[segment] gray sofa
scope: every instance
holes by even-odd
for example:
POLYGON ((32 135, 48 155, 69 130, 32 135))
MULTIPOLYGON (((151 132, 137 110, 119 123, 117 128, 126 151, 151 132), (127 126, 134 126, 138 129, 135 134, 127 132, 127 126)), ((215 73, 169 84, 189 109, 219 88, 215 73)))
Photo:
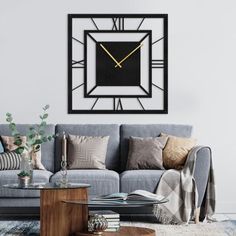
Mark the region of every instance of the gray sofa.
MULTIPOLYGON (((107 153, 106 162, 107 170, 91 170, 87 169, 71 170, 68 171, 68 179, 72 182, 90 183, 91 187, 89 191, 90 196, 95 195, 108 194, 121 191, 124 192, 130 192, 137 189, 141 189, 154 192, 164 171, 162 170, 125 170, 128 153, 128 140, 130 136, 143 137, 156 137, 162 132, 183 137, 191 137, 192 127, 187 125, 158 124, 150 125, 139 125, 95 124, 89 125, 67 124, 59 124, 55 125, 47 125, 47 133, 57 133, 62 134, 64 130, 66 133, 90 136, 102 136, 106 135, 110 136, 107 153)), ((0 171, 0 214, 2 216, 38 216, 39 212, 39 191, 12 190, 1 187, 2 185, 16 182, 18 170, 9 170, 4 171, 0 171)), ((59 180, 61 176, 60 172, 61 150, 61 134, 52 142, 43 144, 42 149, 42 162, 48 171, 34 170, 34 182, 55 182, 59 180)), ((195 174, 194 174, 199 194, 199 207, 203 203, 210 163, 210 154, 208 148, 203 148, 198 153, 195 174)), ((148 208, 141 208, 137 209, 118 209, 123 216, 139 216, 152 217, 152 211, 148 208)), ((0 126, 0 135, 10 135, 8 126, 4 124, 0 126)), ((23 135, 30 125, 18 125, 18 129, 23 135)))

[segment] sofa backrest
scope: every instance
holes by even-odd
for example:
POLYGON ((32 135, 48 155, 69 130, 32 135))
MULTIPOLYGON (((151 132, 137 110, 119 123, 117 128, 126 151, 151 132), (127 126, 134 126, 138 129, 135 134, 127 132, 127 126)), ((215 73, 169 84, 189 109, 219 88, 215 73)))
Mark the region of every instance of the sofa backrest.
MULTIPOLYGON (((42 162, 46 169, 52 172, 54 171, 54 140, 50 141, 52 142, 43 143, 41 153, 42 151, 42 162)), ((18 126, 17 124, 17 129, 22 135, 26 135, 27 132, 30 126, 35 126, 31 124, 19 124, 18 126)), ((0 127, 0 135, 7 136, 12 136, 8 126, 7 124, 1 124, 0 127)), ((46 134, 54 134, 55 132, 55 126, 53 125, 47 125, 45 129, 46 134)))
POLYGON ((121 171, 123 171, 126 169, 126 165, 128 156, 129 144, 129 138, 130 136, 139 137, 156 137, 160 135, 160 133, 166 133, 172 135, 183 137, 190 137, 192 132, 192 126, 187 125, 183 125, 161 124, 154 124, 136 125, 132 125, 126 124, 128 125, 121 125, 120 130, 120 148, 121 152, 120 156, 121 164, 120 162, 121 167, 121 171))
MULTIPOLYGON (((117 171, 125 171, 129 147, 129 136, 142 137, 155 137, 159 136, 161 132, 178 136, 183 137, 190 137, 192 132, 192 126, 186 125, 158 124, 153 124, 133 125, 125 124, 120 126, 117 124, 90 124, 86 125, 72 124, 59 124, 55 126, 53 125, 47 125, 46 129, 46 133, 49 134, 57 133, 62 134, 64 130, 68 134, 88 136, 110 136, 108 145, 106 161, 106 168, 117 171)), ((58 136, 55 141, 47 142, 42 145, 42 162, 46 169, 52 172, 60 171, 61 153, 61 135, 58 136)), ((4 135, 11 136, 11 134, 7 124, 0 124, 0 135, 4 135)), ((25 135, 28 129, 32 125, 28 124, 20 124, 16 126, 18 130, 21 134, 25 135)))
POLYGON ((106 168, 109 169, 114 170, 118 170, 119 168, 120 161, 119 160, 119 144, 120 140, 119 131, 119 125, 114 124, 91 124, 87 125, 71 124, 59 124, 57 125, 56 126, 56 132, 60 134, 61 135, 56 138, 56 142, 55 165, 55 171, 59 171, 60 169, 61 155, 61 140, 63 131, 67 134, 86 136, 107 136, 111 137, 109 139, 106 160, 106 168))

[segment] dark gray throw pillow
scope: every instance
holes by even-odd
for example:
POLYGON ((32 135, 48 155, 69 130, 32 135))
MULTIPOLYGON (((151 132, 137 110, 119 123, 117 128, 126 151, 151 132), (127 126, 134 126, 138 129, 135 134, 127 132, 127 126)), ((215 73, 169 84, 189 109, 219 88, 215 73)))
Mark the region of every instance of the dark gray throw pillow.
POLYGON ((156 137, 154 138, 150 137, 146 138, 134 137, 130 137, 129 142, 129 151, 126 169, 128 170, 143 169, 164 169, 163 165, 162 152, 163 148, 164 148, 167 141, 168 137, 156 137))
POLYGON ((109 137, 110 136, 100 136, 96 137, 88 136, 82 136, 68 135, 68 163, 69 169, 105 169, 105 162, 109 137))

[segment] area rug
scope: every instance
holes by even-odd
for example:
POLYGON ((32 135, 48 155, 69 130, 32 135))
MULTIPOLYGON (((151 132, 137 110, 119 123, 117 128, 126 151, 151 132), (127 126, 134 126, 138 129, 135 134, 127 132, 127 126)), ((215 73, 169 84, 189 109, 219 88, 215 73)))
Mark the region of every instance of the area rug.
MULTIPOLYGON (((236 236, 236 221, 220 221, 222 222, 206 223, 183 225, 166 225, 146 223, 132 222, 122 222, 122 225, 131 226, 146 227, 151 228, 155 230, 157 236, 236 236)), ((0 221, 0 235, 3 236, 5 235, 10 236, 10 235, 15 236, 34 236, 39 235, 39 221, 0 221)))
POLYGON ((187 225, 167 225, 151 223, 123 222, 123 225, 128 226, 148 227, 155 230, 157 236, 236 236, 236 221, 219 221, 221 222, 207 223, 201 223, 197 224, 191 223, 187 225))

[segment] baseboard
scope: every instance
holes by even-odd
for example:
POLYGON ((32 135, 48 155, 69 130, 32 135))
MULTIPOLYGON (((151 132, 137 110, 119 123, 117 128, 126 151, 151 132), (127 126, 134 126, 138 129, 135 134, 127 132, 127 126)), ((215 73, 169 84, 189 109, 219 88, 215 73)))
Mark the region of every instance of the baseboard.
POLYGON ((236 211, 236 202, 217 202, 216 207, 216 213, 232 213, 230 214, 234 213, 235 215, 236 211))

